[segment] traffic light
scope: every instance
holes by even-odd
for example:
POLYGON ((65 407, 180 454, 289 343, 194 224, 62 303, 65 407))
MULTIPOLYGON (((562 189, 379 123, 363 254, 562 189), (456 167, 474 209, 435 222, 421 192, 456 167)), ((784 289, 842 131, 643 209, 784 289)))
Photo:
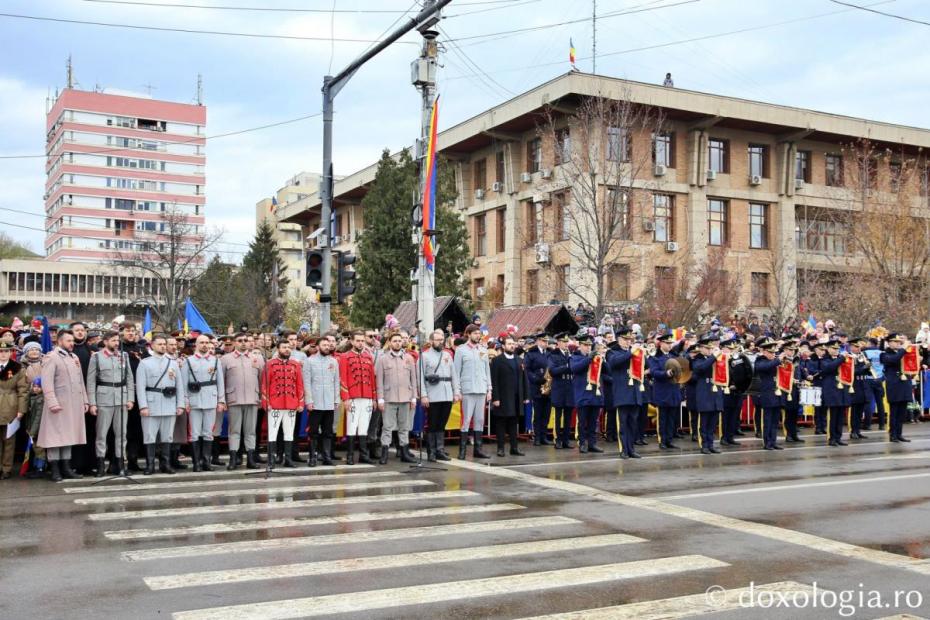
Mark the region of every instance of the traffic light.
POLYGON ((322 290, 324 256, 322 251, 318 250, 308 250, 306 256, 306 286, 315 289, 322 290))
POLYGON ((352 254, 348 252, 337 252, 337 294, 336 303, 340 304, 345 302, 347 297, 353 294, 356 289, 355 280, 357 275, 355 271, 349 268, 356 262, 356 257, 352 254))

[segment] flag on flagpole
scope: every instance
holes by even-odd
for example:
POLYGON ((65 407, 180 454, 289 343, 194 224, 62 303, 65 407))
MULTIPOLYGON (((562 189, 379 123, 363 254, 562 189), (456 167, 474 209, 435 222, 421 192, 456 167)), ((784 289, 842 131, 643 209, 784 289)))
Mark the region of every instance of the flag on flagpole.
POLYGON ((186 334, 193 330, 197 331, 203 334, 208 334, 212 335, 213 331, 189 297, 186 299, 184 329, 186 334))
POLYGON ((42 331, 40 339, 40 343, 43 354, 50 352, 53 348, 53 345, 48 320, 46 316, 42 316, 40 320, 42 325, 42 331))
POLYGON ((817 322, 813 314, 810 314, 808 318, 808 326, 810 331, 816 331, 817 326, 817 322))
POLYGON ((25 449, 23 462, 20 469, 19 473, 20 477, 25 476, 29 469, 30 455, 31 449, 33 445, 33 441, 31 436, 27 434, 28 440, 25 449))
POLYGON ((572 39, 570 38, 569 60, 572 68, 575 68, 576 55, 576 51, 572 39))
POLYGON ((427 269, 433 270, 435 261, 435 246, 432 235, 435 225, 437 171, 436 150, 439 95, 434 101, 430 117, 429 139, 424 163, 425 169, 425 177, 422 203, 423 223, 423 251, 427 269))
POLYGON ((145 313, 142 330, 143 332, 143 338, 147 341, 151 342, 153 328, 152 325, 152 321, 151 312, 149 307, 147 307, 145 313))
POLYGON ((275 213, 276 210, 278 206, 278 204, 276 200, 276 197, 272 197, 270 208, 270 213, 275 213))

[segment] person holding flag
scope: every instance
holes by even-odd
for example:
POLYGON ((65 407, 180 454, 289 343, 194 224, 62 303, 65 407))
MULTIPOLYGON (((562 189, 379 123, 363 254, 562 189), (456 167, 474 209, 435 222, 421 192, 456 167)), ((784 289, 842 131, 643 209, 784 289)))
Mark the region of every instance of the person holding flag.
POLYGON ((12 359, 13 345, 5 341, 0 341, 0 479, 7 479, 11 477, 14 455, 16 433, 8 438, 8 426, 23 417, 28 405, 29 385, 27 377, 22 364, 12 359))

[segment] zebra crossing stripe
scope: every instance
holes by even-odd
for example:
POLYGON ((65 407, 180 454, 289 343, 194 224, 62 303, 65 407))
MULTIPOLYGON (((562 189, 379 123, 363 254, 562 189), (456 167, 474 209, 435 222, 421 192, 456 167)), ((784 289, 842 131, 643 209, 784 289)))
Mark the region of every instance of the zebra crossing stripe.
MULTIPOLYGON (((710 589, 699 594, 656 600, 645 601, 614 606, 538 616, 522 620, 673 620, 735 610, 747 610, 755 608, 763 608, 767 605, 773 606, 779 599, 760 594, 764 592, 770 594, 777 593, 786 594, 790 603, 794 594, 804 595, 807 602, 813 590, 812 586, 792 581, 783 581, 735 589, 710 589)), ((821 593, 826 591, 818 588, 821 593)))
MULTIPOLYGON (((312 475, 316 472, 325 471, 345 470, 352 471, 364 468, 373 469, 376 465, 366 464, 356 464, 351 466, 344 464, 336 464, 332 465, 321 465, 315 468, 304 467, 300 468, 275 468, 276 474, 296 476, 312 475)), ((209 472, 198 472, 186 471, 182 473, 184 479, 195 477, 200 478, 212 477, 243 476, 252 471, 264 471, 260 470, 248 470, 244 469, 226 470, 225 467, 214 466, 213 470, 209 472)), ((66 486, 76 486, 87 485, 92 486, 98 481, 94 478, 82 478, 80 479, 64 479, 59 484, 66 486)), ((179 476, 172 474, 155 473, 144 477, 140 474, 133 476, 138 479, 151 480, 176 480, 179 476)), ((118 479, 113 481, 117 487, 122 480, 118 479)), ((182 463, 190 463, 190 459, 181 459, 182 463)))
MULTIPOLYGON (((236 479, 202 480, 193 481, 181 480, 174 482, 147 484, 136 488, 140 491, 146 491, 154 489, 177 489, 237 485, 270 485, 285 483, 293 485, 296 481, 292 478, 273 478, 268 480, 253 478, 238 478, 236 479)), ((402 472, 384 471, 378 472, 334 473, 314 475, 300 482, 311 484, 319 480, 344 480, 349 481, 367 478, 378 478, 391 476, 402 475, 402 472)), ((126 493, 128 489, 124 486, 104 486, 86 487, 64 488, 65 494, 81 494, 119 492, 126 493)))
POLYGON ((228 606, 173 613, 174 620, 210 620, 249 619, 278 620, 324 616, 341 613, 353 613, 449 601, 461 601, 490 596, 511 596, 520 593, 575 587, 652 576, 673 574, 687 571, 727 567, 726 563, 701 555, 690 555, 666 558, 509 575, 488 578, 347 593, 228 606))
POLYGON ((370 513, 361 513, 327 516, 225 523, 214 523, 183 527, 148 529, 137 529, 108 531, 104 532, 105 537, 111 540, 132 540, 204 534, 228 533, 244 531, 261 531, 269 529, 318 525, 439 516, 519 510, 525 508, 517 504, 497 504, 461 506, 448 506, 436 508, 370 513))
POLYGON ((93 521, 116 521, 137 519, 234 513, 238 514, 248 511, 265 511, 304 508, 314 508, 324 506, 335 506, 406 501, 420 501, 458 499, 479 497, 480 493, 464 490, 370 495, 300 500, 277 501, 215 506, 201 506, 129 511, 119 511, 87 514, 87 519, 93 521))
POLYGON ((268 487, 244 489, 188 492, 141 495, 128 495, 113 497, 76 498, 74 502, 81 505, 100 505, 158 501, 162 502, 189 499, 209 500, 220 497, 234 497, 272 495, 347 490, 389 488, 419 486, 434 486, 433 482, 422 480, 406 480, 399 480, 376 482, 364 482, 344 484, 332 484, 280 487, 268 487))
POLYGON ((149 549, 123 552, 120 558, 126 561, 139 561, 221 554, 242 553, 284 549, 289 550, 301 547, 310 547, 343 544, 363 544, 368 542, 411 538, 482 533, 506 530, 552 527, 563 525, 578 525, 580 521, 566 517, 536 517, 506 520, 475 522, 397 529, 351 532, 337 534, 241 541, 234 542, 149 549))
POLYGON ((484 546, 412 553, 331 561, 302 563, 274 566, 190 573, 144 578, 151 590, 160 590, 310 576, 335 574, 366 570, 386 569, 465 561, 578 550, 645 542, 643 539, 623 534, 610 534, 484 546))

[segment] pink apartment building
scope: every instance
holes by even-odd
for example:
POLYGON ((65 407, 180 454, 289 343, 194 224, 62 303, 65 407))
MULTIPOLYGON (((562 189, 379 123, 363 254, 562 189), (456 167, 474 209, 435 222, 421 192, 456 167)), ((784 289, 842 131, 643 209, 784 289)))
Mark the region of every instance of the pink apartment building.
POLYGON ((46 261, 112 262, 135 252, 144 253, 148 244, 164 242, 165 213, 176 211, 187 215, 193 244, 204 234, 206 139, 206 106, 154 100, 145 97, 66 89, 60 93, 47 115, 46 180, 46 261))

